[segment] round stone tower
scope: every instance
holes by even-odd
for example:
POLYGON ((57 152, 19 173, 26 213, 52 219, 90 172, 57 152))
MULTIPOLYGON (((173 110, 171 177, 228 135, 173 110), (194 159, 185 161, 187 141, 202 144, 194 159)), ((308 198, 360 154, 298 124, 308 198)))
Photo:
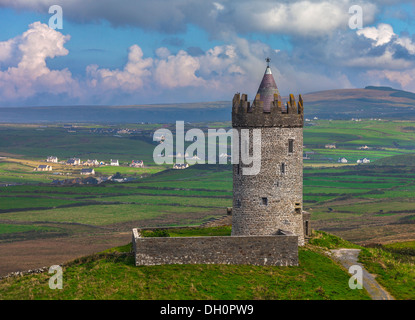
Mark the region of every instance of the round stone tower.
POLYGON ((280 95, 267 60, 268 64, 257 94, 251 106, 246 94, 235 94, 233 99, 232 118, 232 126, 238 133, 238 139, 239 153, 239 163, 233 165, 233 199, 232 222, 232 235, 263 235, 294 234, 298 236, 298 245, 304 245, 304 233, 305 227, 302 208, 303 202, 303 102, 300 94, 298 105, 291 94, 289 100, 283 107, 280 95), (250 155, 254 154, 254 148, 260 149, 259 159, 260 163, 260 171, 255 174, 248 174, 248 168, 253 165, 244 163, 240 153, 245 143, 245 149, 249 149, 250 155))

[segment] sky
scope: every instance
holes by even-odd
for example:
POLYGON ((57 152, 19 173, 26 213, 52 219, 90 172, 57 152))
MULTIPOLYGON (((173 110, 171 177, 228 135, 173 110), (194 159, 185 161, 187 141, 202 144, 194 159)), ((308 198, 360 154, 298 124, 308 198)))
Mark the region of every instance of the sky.
POLYGON ((245 0, 65 0, 0 0, 0 107, 66 105, 124 105, 224 101, 230 101, 236 92, 247 93, 251 101, 254 97, 266 67, 265 58, 270 57, 272 70, 281 95, 305 93, 333 89, 362 88, 369 85, 388 86, 398 89, 415 92, 415 5, 410 1, 380 0, 297 0, 293 1, 245 0), (48 11, 53 4, 62 8, 62 28, 56 28, 56 11, 48 11), (349 9, 357 5, 362 11, 349 9))

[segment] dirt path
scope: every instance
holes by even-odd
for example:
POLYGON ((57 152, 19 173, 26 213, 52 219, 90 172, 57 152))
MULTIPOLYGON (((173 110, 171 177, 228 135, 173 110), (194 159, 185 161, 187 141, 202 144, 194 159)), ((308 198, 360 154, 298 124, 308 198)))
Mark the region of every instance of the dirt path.
POLYGON ((358 256, 360 252, 360 249, 339 249, 335 250, 330 250, 330 257, 339 262, 348 270, 353 265, 357 265, 362 267, 363 275, 363 286, 367 291, 373 300, 395 300, 384 288, 380 286, 378 282, 375 280, 375 276, 369 273, 364 267, 361 263, 358 263, 358 256))

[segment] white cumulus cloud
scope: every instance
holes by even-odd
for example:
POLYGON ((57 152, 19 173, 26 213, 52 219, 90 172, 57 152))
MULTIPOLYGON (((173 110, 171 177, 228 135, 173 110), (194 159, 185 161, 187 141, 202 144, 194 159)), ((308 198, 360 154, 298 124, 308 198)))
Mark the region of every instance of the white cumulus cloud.
POLYGON ((19 100, 28 98, 43 93, 47 93, 53 95, 66 94, 71 97, 76 96, 78 91, 77 84, 72 78, 72 74, 68 69, 58 70, 53 70, 49 69, 46 63, 46 59, 67 55, 69 51, 63 46, 70 38, 48 27, 48 26, 39 22, 35 22, 29 26, 29 29, 21 35, 4 42, 0 42, 0 61, 8 65, 3 64, 0 73, 0 99, 5 100, 19 100))

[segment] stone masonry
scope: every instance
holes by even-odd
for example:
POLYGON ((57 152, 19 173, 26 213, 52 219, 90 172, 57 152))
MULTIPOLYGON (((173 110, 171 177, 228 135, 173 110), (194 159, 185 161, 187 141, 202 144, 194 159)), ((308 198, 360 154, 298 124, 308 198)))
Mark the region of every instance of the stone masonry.
POLYGON ((140 229, 133 229, 133 239, 132 239, 136 265, 190 264, 208 264, 263 265, 272 265, 287 266, 298 265, 298 250, 297 237, 292 235, 285 236, 281 235, 275 236, 226 236, 204 237, 176 237, 172 238, 168 237, 145 238, 141 237, 140 229))
POLYGON ((141 238, 141 229, 133 229, 132 240, 136 265, 185 264, 239 264, 293 266, 298 265, 298 246, 303 246, 311 232, 309 212, 303 212, 303 126, 304 122, 303 103, 301 95, 297 104, 294 97, 290 95, 289 101, 283 106, 274 78, 268 65, 252 106, 246 94, 234 94, 232 111, 232 124, 239 134, 239 144, 244 143, 252 156, 254 146, 259 146, 259 141, 254 140, 254 131, 260 132, 261 148, 259 155, 261 168, 257 175, 244 175, 243 171, 246 166, 239 155, 240 162, 233 165, 233 208, 229 210, 232 214, 232 236, 204 237, 171 237, 141 238), (242 139, 242 130, 249 133, 249 142, 242 139))
MULTIPOLYGON (((233 188, 232 235, 248 235, 252 236, 265 235, 275 235, 280 231, 289 232, 298 236, 298 245, 304 245, 303 201, 303 101, 300 94, 298 105, 293 95, 290 95, 290 101, 282 108, 281 98, 277 92, 275 86, 270 106, 265 107, 260 93, 256 96, 252 107, 246 94, 236 94, 233 99, 232 120, 233 127, 238 131, 241 144, 246 142, 241 139, 241 129, 249 130, 249 148, 251 155, 254 145, 259 145, 253 138, 252 130, 261 130, 261 168, 259 173, 255 175, 243 175, 244 165, 241 161, 233 166, 233 188)), ((265 76, 273 76, 268 66, 265 76)), ((267 94, 266 90, 260 88, 258 91, 267 94)))

